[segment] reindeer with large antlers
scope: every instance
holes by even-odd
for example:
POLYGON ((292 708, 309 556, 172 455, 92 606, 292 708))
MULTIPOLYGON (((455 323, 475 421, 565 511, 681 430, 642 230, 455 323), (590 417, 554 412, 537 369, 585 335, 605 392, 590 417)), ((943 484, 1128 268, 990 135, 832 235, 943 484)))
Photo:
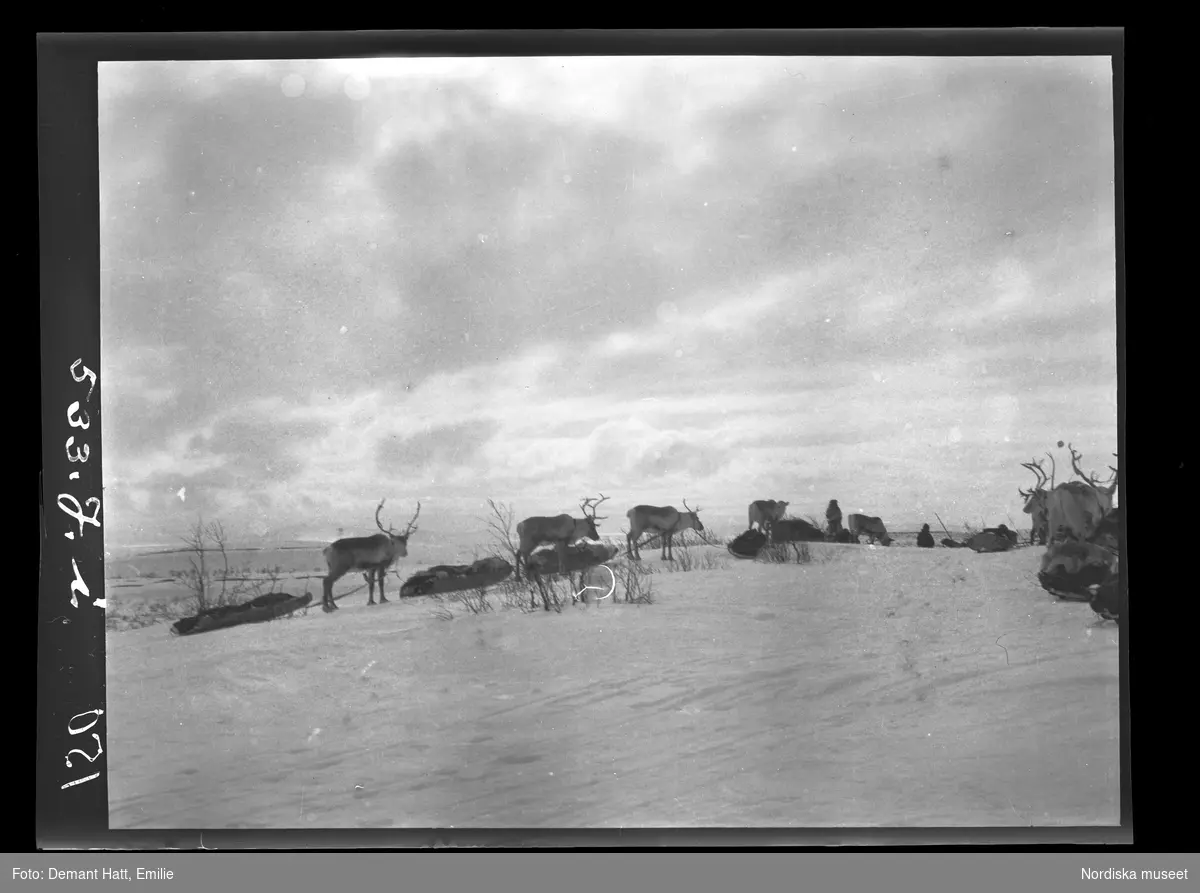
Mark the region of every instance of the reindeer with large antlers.
POLYGON ((1104 518, 1112 509, 1113 496, 1117 487, 1117 468, 1108 465, 1113 474, 1103 482, 1093 475, 1085 474, 1079 466, 1081 455, 1068 443, 1072 459, 1072 469, 1081 480, 1072 480, 1062 484, 1052 490, 1047 500, 1048 523, 1052 542, 1067 539, 1085 541, 1091 538, 1104 518))
POLYGON ((641 560, 638 540, 645 531, 656 531, 660 537, 662 546, 662 561, 673 561, 672 543, 674 534, 689 529, 704 532, 704 526, 698 516, 699 508, 691 509, 684 498, 683 503, 685 511, 681 513, 672 506, 660 507, 645 505, 637 505, 626 513, 630 527, 627 537, 627 553, 632 560, 641 560))
POLYGON ((379 604, 387 602, 384 592, 384 581, 387 571, 397 558, 406 557, 408 539, 418 529, 415 524, 421 508, 418 500, 416 512, 403 533, 397 533, 390 528, 384 528, 380 520, 380 512, 386 500, 381 500, 375 512, 375 521, 381 533, 366 537, 339 538, 323 551, 329 574, 324 578, 322 608, 327 613, 338 609, 332 594, 333 583, 352 570, 364 570, 369 589, 369 605, 375 605, 374 594, 376 580, 379 587, 379 604))
POLYGON ((1050 492, 1054 489, 1055 461, 1051 454, 1047 453, 1052 465, 1051 473, 1046 475, 1041 461, 1035 457, 1030 463, 1021 463, 1022 466, 1034 473, 1038 481, 1033 490, 1018 489, 1019 494, 1025 499, 1023 512, 1032 516, 1030 543, 1037 539, 1041 545, 1046 545, 1049 533, 1047 502, 1050 492), (1049 489, 1045 486, 1049 482, 1049 489))
POLYGON ((579 505, 585 516, 580 520, 567 514, 555 516, 532 516, 518 523, 516 529, 519 542, 516 558, 515 579, 520 581, 520 569, 523 562, 528 569, 529 556, 537 546, 544 544, 554 544, 558 550, 560 573, 567 570, 567 547, 582 539, 600 540, 596 525, 606 517, 596 517, 597 507, 609 498, 601 493, 599 500, 584 498, 579 505))

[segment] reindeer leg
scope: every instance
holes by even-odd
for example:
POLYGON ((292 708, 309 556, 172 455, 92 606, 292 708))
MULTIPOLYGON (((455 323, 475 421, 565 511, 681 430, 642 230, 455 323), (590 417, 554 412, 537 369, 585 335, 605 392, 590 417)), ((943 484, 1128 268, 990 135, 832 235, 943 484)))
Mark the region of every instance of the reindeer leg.
POLYGON ((388 568, 383 568, 378 571, 379 598, 380 604, 387 602, 384 592, 384 580, 387 574, 388 568))
POLYGON ((333 584, 340 575, 335 575, 331 573, 324 578, 323 585, 322 611, 328 613, 338 609, 332 594, 332 590, 333 584))

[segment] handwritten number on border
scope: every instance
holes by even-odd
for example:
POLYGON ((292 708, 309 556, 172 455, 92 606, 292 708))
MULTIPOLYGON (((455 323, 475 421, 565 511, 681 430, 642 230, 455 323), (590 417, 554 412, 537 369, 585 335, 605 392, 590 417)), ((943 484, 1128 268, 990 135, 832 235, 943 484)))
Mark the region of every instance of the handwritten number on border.
MULTIPOLYGON (((72 567, 75 578, 71 585, 71 602, 72 606, 78 608, 77 594, 81 594, 86 598, 90 598, 90 593, 88 588, 81 575, 74 558, 72 558, 72 567)), ((96 599, 91 603, 97 608, 106 609, 106 599, 102 598, 96 599)))
MULTIPOLYGON (((57 506, 77 522, 81 538, 87 523, 100 528, 101 500, 96 497, 87 498, 85 505, 92 515, 87 517, 78 499, 73 494, 58 494, 57 506)), ((75 715, 67 722, 67 730, 70 736, 85 734, 98 723, 105 710, 101 708, 95 708, 75 715), (92 720, 77 728, 76 722, 84 722, 90 715, 92 720)), ((97 382, 97 375, 78 358, 70 367, 71 378, 77 383, 88 382, 89 386, 84 402, 90 402, 97 382)), ((65 756, 65 767, 73 768, 72 755, 82 756, 91 765, 104 754, 100 733, 92 732, 91 736, 97 745, 94 756, 79 748, 70 749, 65 756)), ((86 430, 90 427, 90 414, 81 408, 79 401, 73 401, 67 409, 67 420, 71 427, 86 430)), ((72 558, 71 562, 74 578, 70 586, 72 606, 78 608, 78 595, 91 598, 89 590, 79 570, 76 560, 72 558)), ((90 459, 90 446, 85 443, 73 449, 75 436, 67 437, 64 448, 69 463, 84 463, 90 459)), ((95 772, 73 780, 59 786, 64 790, 98 778, 100 773, 95 772)), ((100 598, 92 601, 93 606, 106 609, 106 599, 100 598)), ((75 539, 74 531, 67 531, 63 534, 69 539, 75 539)), ((72 473, 71 478, 77 478, 79 473, 72 473)))
POLYGON ((79 401, 74 401, 69 406, 67 412, 67 416, 70 426, 87 430, 90 426, 90 417, 86 410, 81 410, 79 401), (83 420, 75 418, 76 414, 82 414, 83 420))
MULTIPOLYGON (((72 494, 59 494, 57 500, 58 507, 76 520, 79 525, 79 534, 81 538, 84 530, 84 524, 91 524, 100 529, 101 525, 98 519, 100 508, 100 500, 96 497, 90 497, 86 503, 87 507, 93 510, 91 517, 84 516, 82 507, 77 499, 72 494), (73 509, 68 506, 65 500, 69 500, 74 505, 73 509)), ((65 536, 69 539, 75 539, 73 531, 66 531, 65 536)))
POLYGON ((90 454, 90 446, 86 443, 82 445, 81 449, 77 447, 74 455, 71 454, 71 448, 75 440, 74 435, 67 439, 65 446, 68 461, 72 463, 79 463, 88 461, 90 454))
POLYGON ((70 367, 71 374, 74 381, 79 382, 89 380, 89 389, 85 401, 90 401, 96 382, 96 374, 84 365, 82 375, 76 375, 76 367, 82 365, 82 358, 78 358, 70 367))

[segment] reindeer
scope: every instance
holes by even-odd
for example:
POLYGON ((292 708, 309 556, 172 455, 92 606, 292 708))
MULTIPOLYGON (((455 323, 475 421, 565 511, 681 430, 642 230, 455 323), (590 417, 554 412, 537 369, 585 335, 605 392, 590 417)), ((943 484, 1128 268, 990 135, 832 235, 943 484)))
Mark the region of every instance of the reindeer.
POLYGON ((1051 474, 1047 476, 1040 460, 1035 458, 1029 463, 1020 464, 1035 474, 1037 481, 1034 489, 1028 490, 1019 488, 1018 491, 1025 501, 1023 512, 1031 515, 1032 524, 1030 539, 1031 545, 1037 539, 1040 545, 1046 545, 1049 533, 1047 501, 1050 493, 1054 490, 1055 465, 1053 455, 1046 453, 1052 463, 1051 474), (1049 482, 1049 490, 1044 486, 1049 482))
POLYGON ((627 512, 630 528, 627 538, 627 553, 632 560, 641 560, 638 540, 645 531, 652 530, 659 534, 662 547, 661 559, 665 561, 673 561, 672 539, 674 534, 689 529, 703 532, 705 527, 698 517, 699 509, 691 509, 684 498, 683 503, 686 512, 680 512, 672 506, 660 507, 644 505, 638 505, 627 512))
POLYGON ((380 512, 386 500, 381 500, 375 512, 375 521, 381 533, 366 537, 339 538, 323 551, 329 572, 324 579, 322 609, 327 613, 337 609, 332 593, 333 583, 352 570, 362 570, 369 587, 369 605, 375 605, 374 594, 375 581, 378 581, 380 604, 387 602, 384 592, 384 578, 388 569, 398 558, 407 556, 407 545, 409 537, 418 529, 415 524, 421 508, 419 500, 416 512, 403 533, 396 533, 389 527, 385 529, 380 521, 380 512))
POLYGON ((768 533, 771 524, 783 518, 789 503, 785 501, 769 500, 756 500, 748 506, 748 529, 753 529, 756 525, 761 532, 768 533))
POLYGON ((585 516, 579 520, 567 514, 555 516, 532 516, 518 523, 516 529, 519 542, 516 557, 515 579, 520 582, 520 569, 523 562, 528 569, 529 556, 537 546, 549 543, 556 545, 558 551, 560 572, 567 571, 567 547, 582 539, 600 540, 596 524, 606 518, 596 516, 595 512, 599 505, 608 499, 601 492, 599 501, 588 498, 583 499, 579 505, 585 516))
POLYGON ((1081 455, 1068 444, 1071 453, 1073 471, 1082 480, 1072 480, 1060 485, 1050 492, 1047 502, 1048 524, 1052 543, 1061 539, 1089 540, 1095 532, 1103 518, 1112 510, 1112 501, 1117 485, 1118 472, 1116 467, 1109 465, 1111 476, 1103 481, 1083 472, 1079 466, 1081 455))

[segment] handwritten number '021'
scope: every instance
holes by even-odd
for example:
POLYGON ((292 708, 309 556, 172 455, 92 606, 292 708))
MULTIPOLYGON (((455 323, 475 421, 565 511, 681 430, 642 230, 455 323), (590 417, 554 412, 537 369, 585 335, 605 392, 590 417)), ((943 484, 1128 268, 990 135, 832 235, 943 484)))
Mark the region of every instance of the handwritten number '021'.
MULTIPOLYGON (((95 726, 101 716, 105 711, 99 707, 73 716, 66 726, 71 736, 82 734, 95 726), (76 729, 72 726, 75 720, 93 713, 96 717, 83 728, 76 729)), ((77 753, 92 763, 104 753, 98 733, 91 733, 97 745, 97 751, 94 756, 88 755, 85 751, 78 749, 70 749, 65 758, 66 766, 70 769, 73 765, 69 755, 77 753)), ((68 782, 60 786, 63 790, 94 779, 100 776, 97 772, 88 776, 68 782)))

